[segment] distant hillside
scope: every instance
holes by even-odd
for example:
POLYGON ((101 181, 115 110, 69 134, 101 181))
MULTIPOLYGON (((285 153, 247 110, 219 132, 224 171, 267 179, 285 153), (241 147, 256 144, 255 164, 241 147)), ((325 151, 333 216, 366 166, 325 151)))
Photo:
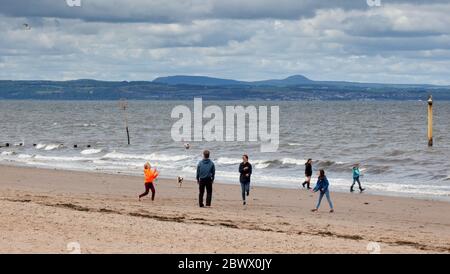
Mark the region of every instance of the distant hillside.
POLYGON ((280 79, 257 81, 241 81, 226 79, 217 78, 202 76, 194 76, 178 75, 176 76, 160 77, 153 80, 153 83, 162 83, 170 85, 187 85, 210 86, 229 86, 236 85, 259 86, 288 86, 315 83, 311 80, 302 75, 296 75, 288 77, 284 79, 280 79))
POLYGON ((171 85, 192 85, 209 86, 232 85, 237 85, 242 84, 242 82, 234 80, 216 78, 203 76, 189 76, 180 75, 176 76, 160 77, 153 80, 153 83, 159 83, 171 85))
POLYGON ((294 75, 284 79, 278 80, 267 80, 261 81, 249 82, 250 84, 255 85, 278 86, 289 86, 307 84, 311 84, 315 82, 316 81, 311 80, 306 77, 302 75, 294 75))
POLYGON ((141 100, 190 100, 196 97, 201 97, 206 100, 425 100, 431 92, 436 100, 450 100, 450 86, 414 85, 399 85, 368 83, 340 82, 326 81, 313 81, 301 75, 295 75, 285 79, 248 82, 200 76, 173 76, 157 78, 153 81, 125 81, 117 82, 86 79, 67 81, 18 81, 0 80, 0 100, 12 99, 19 100, 27 99, 48 100, 116 100, 122 98, 141 100))

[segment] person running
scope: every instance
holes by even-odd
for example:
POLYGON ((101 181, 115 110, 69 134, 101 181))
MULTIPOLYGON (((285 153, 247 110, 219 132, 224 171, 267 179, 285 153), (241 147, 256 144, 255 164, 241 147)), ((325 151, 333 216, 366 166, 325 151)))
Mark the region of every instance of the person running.
POLYGON ((243 205, 246 205, 246 196, 249 196, 250 188, 250 183, 252 171, 252 166, 248 161, 248 155, 244 154, 242 157, 243 161, 239 166, 240 179, 241 189, 242 193, 243 205))
POLYGON ((211 153, 207 150, 203 150, 203 159, 198 163, 196 176, 197 182, 199 186, 199 206, 204 208, 203 198, 206 187, 207 196, 206 199, 206 206, 209 207, 211 206, 212 194, 212 186, 214 181, 215 173, 215 166, 213 162, 209 158, 211 153))
POLYGON ((155 195, 155 188, 153 182, 157 177, 158 177, 159 173, 156 168, 152 169, 150 164, 147 162, 144 166, 144 172, 145 192, 140 195, 139 196, 139 202, 143 196, 149 195, 148 194, 151 189, 152 195, 152 201, 154 201, 155 195))
POLYGON ((304 183, 302 183, 303 188, 305 188, 306 185, 307 187, 307 189, 311 189, 310 184, 311 179, 312 175, 312 159, 308 159, 306 163, 305 164, 305 179, 304 183))
POLYGON ((319 172, 319 175, 318 180, 315 187, 312 192, 315 192, 320 191, 320 193, 318 201, 316 208, 311 210, 313 212, 317 212, 320 206, 323 196, 326 196, 328 202, 330 207, 330 213, 334 213, 333 205, 330 197, 329 190, 329 183, 327 177, 325 176, 325 172, 322 168, 319 172))
POLYGON ((360 179, 361 173, 359 168, 359 164, 356 164, 353 168, 353 184, 351 185, 350 192, 354 192, 354 186, 357 181, 360 191, 361 192, 362 192, 366 189, 361 187, 360 179))

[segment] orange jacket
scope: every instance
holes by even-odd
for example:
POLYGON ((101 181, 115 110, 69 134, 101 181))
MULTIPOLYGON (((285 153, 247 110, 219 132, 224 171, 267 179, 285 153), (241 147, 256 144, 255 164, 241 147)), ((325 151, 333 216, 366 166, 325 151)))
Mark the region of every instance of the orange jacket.
POLYGON ((152 183, 154 179, 158 177, 159 173, 157 170, 153 169, 149 168, 151 169, 144 169, 144 173, 145 183, 152 183))

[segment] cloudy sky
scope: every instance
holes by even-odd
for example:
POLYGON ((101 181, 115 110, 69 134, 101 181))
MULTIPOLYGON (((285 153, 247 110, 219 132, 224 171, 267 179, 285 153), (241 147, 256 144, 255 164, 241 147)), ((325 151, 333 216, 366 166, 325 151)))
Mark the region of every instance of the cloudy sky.
POLYGON ((367 5, 375 0, 153 0, 81 0, 81 7, 70 7, 65 0, 0 0, 0 79, 39 79, 62 80, 86 78, 105 80, 151 80, 159 76, 183 74, 190 75, 203 75, 244 80, 254 80, 282 78, 295 74, 302 74, 315 80, 340 80, 370 82, 450 84, 450 0, 433 1, 381 0, 381 6, 367 5))

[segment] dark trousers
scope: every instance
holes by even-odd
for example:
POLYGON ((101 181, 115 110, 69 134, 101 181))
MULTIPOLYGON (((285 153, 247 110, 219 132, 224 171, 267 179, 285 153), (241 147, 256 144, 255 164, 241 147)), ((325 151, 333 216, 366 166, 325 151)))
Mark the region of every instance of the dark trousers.
POLYGON ((250 182, 241 182, 240 185, 241 183, 241 188, 242 200, 245 201, 246 201, 246 195, 249 195, 250 189, 250 182))
POLYGON ((199 185, 199 206, 203 206, 203 199, 205 190, 205 188, 207 193, 206 200, 206 206, 211 206, 212 194, 212 186, 213 182, 210 180, 200 180, 199 185))
POLYGON ((311 175, 307 174, 305 174, 306 179, 305 180, 303 184, 302 185, 304 188, 305 186, 306 185, 309 190, 310 187, 311 175))
POLYGON ((155 196, 155 189, 153 183, 145 183, 145 192, 140 195, 139 194, 139 198, 141 198, 149 194, 150 189, 152 193, 152 201, 154 200, 155 196))
POLYGON ((362 189, 362 186, 361 185, 359 175, 358 177, 354 177, 353 180, 353 184, 351 186, 351 190, 353 190, 353 188, 356 182, 357 182, 360 190, 362 189))

